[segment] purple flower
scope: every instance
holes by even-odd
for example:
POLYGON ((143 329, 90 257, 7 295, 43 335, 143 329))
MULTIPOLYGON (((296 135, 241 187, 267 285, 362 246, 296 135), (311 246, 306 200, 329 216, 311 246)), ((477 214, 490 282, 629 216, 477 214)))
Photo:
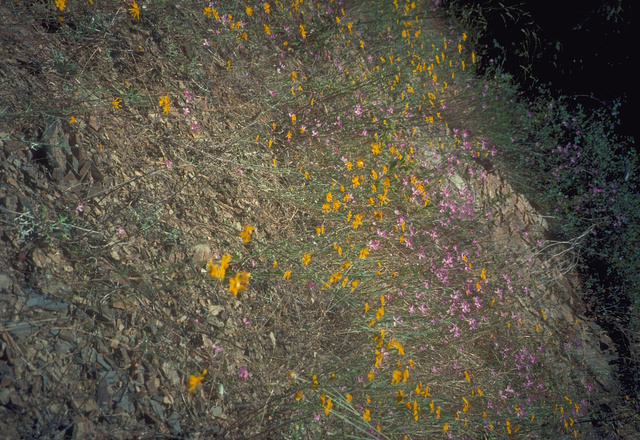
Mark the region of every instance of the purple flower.
POLYGON ((239 378, 244 379, 245 379, 249 376, 249 372, 244 368, 243 367, 239 367, 239 378))

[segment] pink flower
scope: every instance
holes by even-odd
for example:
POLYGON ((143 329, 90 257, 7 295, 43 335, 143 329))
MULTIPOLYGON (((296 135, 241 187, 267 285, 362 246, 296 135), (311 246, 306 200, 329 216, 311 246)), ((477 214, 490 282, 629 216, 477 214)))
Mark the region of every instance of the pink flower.
POLYGON ((192 121, 191 127, 193 131, 195 131, 199 129, 199 125, 198 122, 194 121, 193 123, 192 121))
POLYGON ((239 369, 239 378, 244 379, 246 379, 249 375, 249 373, 245 368, 241 367, 239 369))
POLYGON ((251 321, 247 318, 245 318, 247 317, 243 318, 243 321, 245 325, 249 326, 251 325, 251 321))
POLYGON ((77 207, 76 208, 77 211, 79 212, 83 212, 84 210, 84 204, 82 203, 78 203, 77 207))

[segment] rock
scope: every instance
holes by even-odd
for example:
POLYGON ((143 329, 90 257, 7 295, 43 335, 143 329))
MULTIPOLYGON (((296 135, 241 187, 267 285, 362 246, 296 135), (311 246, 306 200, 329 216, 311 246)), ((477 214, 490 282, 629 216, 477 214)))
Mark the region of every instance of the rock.
POLYGON ((175 411, 171 413, 167 419, 167 423, 169 426, 171 430, 171 434, 175 436, 179 436, 179 435, 182 431, 180 421, 180 417, 175 411))
POLYGON ((18 338, 25 338, 30 336, 38 330, 37 327, 27 322, 21 321, 16 321, 7 323, 5 328, 14 336, 18 338))
POLYGON ((6 388, 2 388, 4 389, 0 389, 0 405, 6 406, 9 403, 10 399, 10 390, 6 388))
POLYGON ((166 362, 165 361, 162 365, 162 370, 166 378, 169 380, 172 385, 176 385, 179 384, 180 380, 179 376, 176 370, 170 363, 166 362))
POLYGON ((7 292, 7 293, 11 292, 13 286, 13 282, 8 276, 4 274, 0 274, 0 292, 7 292))

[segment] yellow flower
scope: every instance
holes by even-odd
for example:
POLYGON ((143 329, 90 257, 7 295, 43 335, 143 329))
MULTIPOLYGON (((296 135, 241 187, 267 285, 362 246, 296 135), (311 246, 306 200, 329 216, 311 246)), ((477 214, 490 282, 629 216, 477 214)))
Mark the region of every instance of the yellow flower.
POLYGON ((264 30, 267 35, 271 35, 271 33, 269 25, 265 24, 263 26, 264 30))
POLYGON ((245 290, 248 284, 250 276, 250 272, 242 271, 236 274, 234 278, 229 278, 229 291, 235 296, 237 295, 239 290, 245 290))
POLYGON ((443 430, 445 434, 448 431, 449 425, 445 423, 443 427, 443 430))
POLYGON ((362 225, 362 217, 360 214, 356 214, 356 215, 352 223, 353 229, 357 229, 359 225, 362 225))
POLYGON ((140 19, 140 12, 139 7, 135 1, 136 0, 134 0, 131 5, 131 6, 128 10, 130 14, 133 18, 140 19))
POLYGON ((302 261, 305 266, 309 263, 311 257, 310 253, 305 253, 303 257, 302 256, 302 261))
POLYGON ((364 165, 364 160, 361 158, 359 158, 356 163, 358 168, 362 168, 364 165))
POLYGON ((352 280, 351 287, 352 292, 357 286, 358 286, 359 282, 358 280, 354 280, 353 282, 352 280))
POLYGON ((64 10, 66 6, 66 0, 55 0, 56 5, 60 11, 64 11, 64 10))
POLYGON ((470 377, 467 371, 464 371, 465 379, 468 381, 466 382, 470 382, 470 377))
POLYGON ((169 95, 167 92, 167 95, 159 97, 159 106, 162 107, 169 104, 169 95))
POLYGON ((394 385, 399 383, 402 378, 402 372, 398 370, 395 370, 392 375, 392 377, 391 384, 394 385))
POLYGON ((360 252, 359 258, 362 259, 366 258, 369 253, 369 252, 368 248, 363 248, 360 252))
POLYGON ((251 238, 252 233, 254 229, 254 227, 248 225, 244 225, 243 228, 244 229, 240 232, 240 236, 245 243, 249 242, 251 238))
POLYGON ((325 408, 324 409, 325 414, 329 414, 331 412, 333 404, 331 398, 328 398, 326 404, 325 408))
POLYGON ((70 124, 72 124, 76 122, 76 120, 74 116, 72 116, 69 121, 70 124))
POLYGON ((113 97, 110 103, 115 109, 118 109, 122 108, 122 104, 121 106, 122 100, 116 97, 113 97))
POLYGON ((248 16, 252 16, 253 14, 253 10, 251 6, 247 5, 246 8, 246 13, 248 16))
POLYGON ((210 277, 220 279, 220 280, 224 279, 225 274, 228 267, 231 256, 229 255, 223 255, 219 266, 213 264, 213 259, 210 259, 206 267, 210 277))
POLYGON ((202 373, 203 374, 199 374, 197 371, 195 375, 190 375, 188 379, 188 390, 189 392, 193 392, 196 387, 201 383, 207 373, 207 372, 206 368, 202 373))
POLYGON ((270 4, 268 3, 264 3, 264 10, 266 14, 269 14, 270 12, 270 4))
POLYGON ((352 395, 348 394, 346 394, 345 397, 347 401, 347 402, 351 402, 352 400, 352 395))
POLYGON ((292 271, 290 270, 286 271, 283 275, 283 279, 289 279, 292 271))
POLYGON ((369 409, 365 409, 364 414, 363 412, 363 417, 366 422, 369 422, 371 419, 370 415, 370 411, 369 409))
POLYGON ((296 401, 300 401, 301 400, 303 396, 303 392, 301 390, 297 392, 294 398, 295 398, 296 401))
POLYGON ((304 26, 304 24, 301 24, 299 30, 300 28, 300 31, 302 38, 306 38, 306 32, 304 26))

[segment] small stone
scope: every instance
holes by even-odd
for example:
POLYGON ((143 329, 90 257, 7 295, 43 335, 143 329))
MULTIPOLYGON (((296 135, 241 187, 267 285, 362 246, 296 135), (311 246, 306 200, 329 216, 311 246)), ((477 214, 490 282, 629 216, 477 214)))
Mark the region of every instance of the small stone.
POLYGON ((6 406, 9 403, 10 399, 10 393, 9 389, 5 388, 1 389, 0 390, 0 405, 6 406))

